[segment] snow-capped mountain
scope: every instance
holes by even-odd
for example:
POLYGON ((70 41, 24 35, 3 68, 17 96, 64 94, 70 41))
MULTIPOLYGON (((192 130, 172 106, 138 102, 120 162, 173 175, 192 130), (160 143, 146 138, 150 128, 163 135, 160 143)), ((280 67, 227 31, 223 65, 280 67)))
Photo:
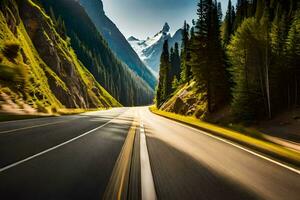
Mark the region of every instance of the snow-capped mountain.
POLYGON ((124 36, 115 24, 106 15, 103 6, 102 0, 78 0, 82 6, 86 11, 92 21, 98 30, 102 35, 107 42, 109 46, 120 60, 124 62, 128 67, 140 77, 147 82, 150 87, 154 89, 157 83, 156 77, 154 75, 145 64, 141 60, 137 54, 133 49, 124 36))
POLYGON ((176 42, 181 46, 182 40, 182 29, 180 29, 172 36, 169 31, 170 31, 170 26, 166 23, 165 23, 161 31, 160 31, 152 37, 148 37, 148 38, 144 40, 140 40, 132 36, 127 39, 130 44, 139 56, 144 63, 151 69, 154 74, 158 75, 160 62, 160 58, 162 51, 164 41, 167 40, 169 41, 169 48, 174 47, 174 46, 176 42))

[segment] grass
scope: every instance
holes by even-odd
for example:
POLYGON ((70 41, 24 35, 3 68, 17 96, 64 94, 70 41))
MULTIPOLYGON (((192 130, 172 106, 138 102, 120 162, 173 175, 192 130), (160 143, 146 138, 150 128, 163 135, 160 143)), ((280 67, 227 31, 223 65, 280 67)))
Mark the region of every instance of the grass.
POLYGON ((74 115, 83 113, 90 112, 105 110, 110 109, 108 108, 102 108, 98 109, 58 109, 57 114, 62 115, 74 115))
MULTIPOLYGON (((49 114, 54 114, 60 112, 63 114, 75 114, 88 111, 83 109, 64 109, 65 107, 55 95, 50 87, 50 83, 54 83, 56 87, 68 94, 72 94, 72 88, 68 87, 68 83, 64 81, 65 74, 57 74, 43 61, 33 43, 22 21, 17 27, 17 37, 11 32, 4 16, 3 12, 0 12, 0 81, 1 85, 0 92, 5 88, 9 88, 11 92, 8 94, 12 100, 23 99, 25 103, 42 112, 49 114), (2 52, 6 49, 9 55, 2 52), (14 84, 19 81, 20 84, 14 84), (23 87, 15 87, 20 85, 23 87), (19 47, 18 49, 14 47, 19 47)), ((45 37, 50 40, 49 34, 55 35, 56 40, 51 41, 55 47, 67 61, 73 64, 75 75, 82 80, 87 91, 89 104, 99 108, 107 108, 121 106, 94 78, 90 72, 86 69, 78 59, 74 51, 70 46, 70 41, 62 39, 56 31, 50 18, 40 7, 31 0, 27 0, 28 5, 33 7, 35 11, 44 21, 50 28, 49 32, 44 31, 45 37)))
POLYGON ((180 122, 208 132, 213 134, 233 141, 247 146, 276 158, 294 165, 298 167, 300 166, 300 153, 295 151, 290 150, 284 147, 266 140, 261 139, 258 133, 254 134, 250 136, 250 134, 245 134, 212 124, 204 122, 194 117, 183 116, 173 113, 163 111, 158 109, 154 106, 150 107, 150 111, 158 115, 180 122))

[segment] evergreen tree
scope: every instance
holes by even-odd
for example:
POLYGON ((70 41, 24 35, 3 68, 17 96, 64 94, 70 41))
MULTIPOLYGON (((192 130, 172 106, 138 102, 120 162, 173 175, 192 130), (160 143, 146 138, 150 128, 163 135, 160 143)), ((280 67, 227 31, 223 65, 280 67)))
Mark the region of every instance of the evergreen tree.
POLYGON ((220 30, 221 26, 222 15, 218 14, 222 12, 221 8, 218 4, 216 0, 215 1, 212 8, 212 19, 211 24, 212 26, 211 31, 212 37, 209 42, 211 45, 210 49, 209 60, 211 61, 212 71, 211 96, 212 107, 211 110, 213 111, 218 109, 228 102, 230 94, 229 83, 229 78, 227 69, 225 63, 225 53, 222 47, 221 34, 220 30))
POLYGON ((287 61, 288 65, 288 79, 289 77, 287 90, 288 92, 287 96, 288 100, 288 105, 299 105, 300 103, 299 101, 300 97, 300 64, 299 66, 300 60, 300 11, 298 10, 297 10, 294 17, 293 22, 290 29, 288 33, 288 36, 286 42, 287 61))
POLYGON ((236 18, 234 26, 235 31, 239 26, 240 26, 244 19, 250 16, 249 11, 249 9, 252 9, 249 7, 249 3, 248 0, 239 0, 237 1, 236 10, 236 18))
POLYGON ((50 16, 55 26, 57 24, 55 15, 52 7, 51 6, 49 10, 50 16))
POLYGON ((264 63, 262 62, 264 59, 265 46, 263 41, 261 41, 260 34, 256 31, 260 28, 258 22, 254 18, 250 18, 245 20, 238 29, 232 39, 228 47, 228 54, 230 59, 231 65, 231 71, 234 83, 232 95, 233 96, 232 107, 233 113, 237 119, 250 121, 257 117, 265 114, 264 98, 264 91, 260 90, 264 87, 263 81, 261 78, 263 74, 261 70, 264 63))
POLYGON ((163 50, 161 55, 160 64, 159 81, 157 89, 156 98, 156 106, 159 107, 162 105, 162 104, 167 98, 171 93, 172 89, 172 80, 170 76, 170 60, 169 49, 168 40, 165 40, 165 41, 163 45, 163 50))
POLYGON ((255 18, 259 20, 263 16, 264 8, 265 3, 264 0, 258 0, 256 3, 256 7, 255 18))
POLYGON ((56 24, 55 24, 57 32, 58 32, 63 39, 66 39, 67 38, 66 33, 66 28, 65 23, 61 16, 60 15, 56 21, 56 24))
POLYGON ((284 50, 287 33, 286 16, 285 11, 282 10, 281 6, 277 6, 275 17, 271 25, 270 36, 271 59, 270 60, 270 80, 271 100, 272 112, 278 112, 286 107, 287 103, 285 96, 287 96, 286 91, 286 86, 288 81, 286 64, 286 60, 285 49, 284 50))
POLYGON ((228 6, 224 22, 223 33, 223 45, 226 46, 227 46, 230 41, 232 35, 234 31, 234 27, 235 13, 234 8, 231 3, 231 0, 229 0, 228 5, 228 6))
POLYGON ((221 18, 220 14, 220 9, 216 1, 212 2, 212 0, 201 0, 198 4, 198 20, 196 25, 195 38, 193 41, 192 46, 193 51, 192 58, 192 71, 195 78, 198 86, 201 91, 205 94, 207 101, 208 107, 208 111, 212 112, 222 106, 225 102, 229 93, 228 88, 228 82, 226 74, 226 70, 224 58, 224 53, 221 45, 220 32, 220 22, 221 18))
POLYGON ((179 82, 184 82, 182 83, 188 82, 191 80, 192 76, 191 67, 189 63, 191 59, 190 45, 190 41, 189 28, 190 30, 189 24, 185 23, 187 22, 185 20, 182 33, 182 40, 181 59, 181 81, 179 82))
POLYGON ((181 64, 180 64, 181 62, 179 52, 179 47, 178 43, 175 43, 174 50, 172 47, 171 50, 171 68, 170 70, 172 81, 175 77, 178 81, 180 79, 180 75, 181 69, 180 70, 181 64))
POLYGON ((271 101, 270 92, 271 94, 270 87, 270 60, 271 56, 270 49, 270 18, 271 20, 270 6, 268 1, 266 1, 266 3, 263 16, 260 21, 261 33, 261 37, 265 38, 264 39, 265 53, 264 62, 264 66, 262 65, 260 70, 261 72, 261 78, 260 78, 263 83, 261 85, 264 97, 264 102, 266 109, 268 117, 269 118, 273 117, 272 116, 271 101))

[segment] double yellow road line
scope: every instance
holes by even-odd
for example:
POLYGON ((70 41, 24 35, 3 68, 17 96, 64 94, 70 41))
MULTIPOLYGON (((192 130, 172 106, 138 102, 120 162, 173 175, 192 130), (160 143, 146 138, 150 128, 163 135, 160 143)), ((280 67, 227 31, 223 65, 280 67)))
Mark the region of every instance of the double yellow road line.
POLYGON ((108 200, 116 199, 120 200, 123 199, 127 199, 128 193, 128 188, 130 172, 132 156, 133 152, 134 142, 138 123, 136 119, 135 118, 130 129, 127 136, 121 151, 114 167, 111 178, 110 179, 104 195, 103 199, 108 200))

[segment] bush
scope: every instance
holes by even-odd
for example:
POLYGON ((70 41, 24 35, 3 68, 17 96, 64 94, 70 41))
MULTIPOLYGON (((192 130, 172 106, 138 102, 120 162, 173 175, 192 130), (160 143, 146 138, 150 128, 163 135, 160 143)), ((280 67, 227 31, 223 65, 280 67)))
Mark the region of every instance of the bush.
POLYGON ((27 66, 23 64, 14 65, 16 64, 9 65, 1 64, 0 65, 0 79, 7 81, 11 81, 14 82, 19 85, 25 85, 27 80, 28 76, 27 66))
POLYGON ((25 85, 28 79, 28 70, 26 65, 20 63, 15 67, 16 77, 15 81, 24 85, 25 85))
POLYGON ((13 59, 17 58, 20 48, 20 45, 18 43, 14 42, 6 42, 5 41, 4 46, 2 50, 3 55, 10 60, 15 60, 13 59))
POLYGON ((1 64, 3 60, 3 56, 1 55, 0 55, 0 62, 1 64))
POLYGON ((43 113, 48 113, 48 111, 46 107, 44 106, 46 105, 42 105, 44 104, 40 102, 36 102, 37 110, 38 112, 43 113))
POLYGON ((52 107, 51 110, 51 112, 55 114, 56 113, 58 113, 58 108, 56 107, 52 107))
POLYGON ((0 79, 7 81, 14 81, 16 76, 15 71, 16 70, 12 67, 7 65, 1 64, 0 65, 0 79))

